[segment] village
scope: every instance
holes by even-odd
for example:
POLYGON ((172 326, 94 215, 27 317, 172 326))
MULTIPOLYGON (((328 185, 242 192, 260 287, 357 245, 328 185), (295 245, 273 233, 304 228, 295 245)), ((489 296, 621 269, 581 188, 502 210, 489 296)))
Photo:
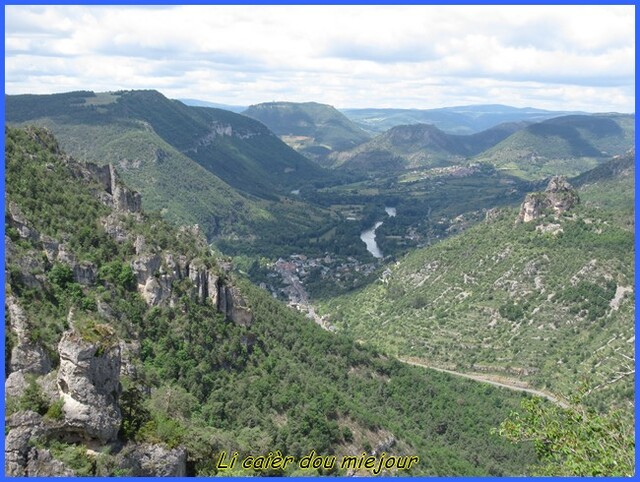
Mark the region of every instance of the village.
POLYGON ((310 293, 317 295, 327 286, 338 285, 342 288, 355 287, 373 276, 380 264, 377 260, 368 263, 364 263, 351 256, 344 258, 325 253, 323 257, 310 258, 302 254, 293 254, 286 259, 280 258, 269 267, 270 271, 267 276, 268 281, 260 284, 262 288, 268 290, 274 298, 278 298, 287 301, 288 305, 306 314, 322 327, 330 331, 334 331, 334 327, 323 317, 318 316, 309 301, 310 293))

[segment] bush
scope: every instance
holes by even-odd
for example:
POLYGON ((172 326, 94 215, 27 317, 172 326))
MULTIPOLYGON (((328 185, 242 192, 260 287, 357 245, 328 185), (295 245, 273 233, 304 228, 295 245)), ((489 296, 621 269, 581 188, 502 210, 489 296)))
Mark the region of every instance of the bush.
POLYGON ((25 390, 19 401, 19 410, 31 410, 41 415, 45 415, 49 408, 49 402, 45 397, 41 387, 37 383, 35 377, 31 377, 25 390))
POLYGON ((66 288, 69 283, 73 282, 73 272, 70 266, 66 265, 67 264, 55 263, 47 275, 49 281, 54 285, 59 288, 63 290, 66 288))
POLYGON ((44 416, 53 420, 62 420, 64 417, 63 407, 64 405, 64 399, 60 398, 60 399, 51 404, 44 416))
POLYGON ((68 444, 56 441, 51 441, 49 444, 49 448, 54 458, 62 462, 75 471, 76 475, 83 476, 94 475, 95 470, 93 461, 87 454, 86 447, 82 445, 78 445, 68 444))
POLYGON ((633 415, 617 411, 604 414, 599 414, 576 403, 564 409, 545 402, 538 398, 522 400, 523 414, 513 413, 510 418, 502 423, 499 432, 504 437, 514 442, 533 441, 539 459, 543 465, 534 467, 534 474, 560 476, 633 476, 635 469, 634 456, 635 448, 633 428, 633 415))
POLYGON ((111 283, 120 288, 126 291, 132 290, 135 286, 136 279, 133 271, 130 265, 117 260, 104 264, 99 270, 98 275, 101 280, 111 283))
POLYGON ((508 303, 499 307, 499 313, 502 317, 507 319, 511 321, 517 321, 523 318, 525 313, 524 309, 521 305, 514 303, 508 303))

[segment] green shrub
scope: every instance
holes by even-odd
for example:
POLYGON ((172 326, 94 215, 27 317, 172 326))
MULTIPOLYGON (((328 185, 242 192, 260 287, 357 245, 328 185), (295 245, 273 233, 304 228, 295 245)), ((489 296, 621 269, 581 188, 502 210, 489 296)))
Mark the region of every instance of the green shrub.
POLYGON ((62 420, 64 417, 63 407, 64 405, 64 399, 60 397, 60 399, 51 404, 44 416, 53 420, 62 420))
POLYGON ((82 445, 77 445, 54 441, 49 441, 48 446, 54 458, 62 462, 71 469, 75 471, 76 475, 85 476, 94 475, 95 469, 93 460, 88 456, 86 447, 82 445))
POLYGON ((69 283, 73 282, 73 272, 70 266, 60 263, 55 263, 47 275, 48 279, 52 284, 61 289, 65 289, 69 283))
POLYGON ((23 394, 19 400, 19 410, 30 410, 40 414, 41 415, 45 415, 49 408, 49 403, 44 394, 41 387, 37 383, 35 377, 31 377, 28 382, 28 384, 23 394))
POLYGON ((542 465, 533 468, 533 474, 561 476, 633 476, 635 469, 635 448, 633 428, 633 416, 620 411, 599 414, 576 403, 566 408, 562 408, 545 402, 538 398, 522 400, 523 413, 514 413, 502 423, 499 432, 504 437, 514 442, 533 441, 540 461, 542 465))
POLYGON ((507 319, 511 321, 517 321, 523 318, 525 313, 524 309, 521 305, 514 303, 507 303, 499 307, 499 312, 502 317, 507 319))

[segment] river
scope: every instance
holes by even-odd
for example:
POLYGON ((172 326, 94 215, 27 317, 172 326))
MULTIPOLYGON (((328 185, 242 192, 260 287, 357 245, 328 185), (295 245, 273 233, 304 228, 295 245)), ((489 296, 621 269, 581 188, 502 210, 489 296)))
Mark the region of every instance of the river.
MULTIPOLYGON (((374 226, 366 230, 361 233, 360 238, 366 245, 367 250, 376 258, 383 258, 383 255, 380 249, 375 240, 375 233, 376 229, 384 223, 381 221, 377 221, 374 226)), ((385 211, 389 217, 395 217, 397 213, 395 207, 385 207, 385 211)))

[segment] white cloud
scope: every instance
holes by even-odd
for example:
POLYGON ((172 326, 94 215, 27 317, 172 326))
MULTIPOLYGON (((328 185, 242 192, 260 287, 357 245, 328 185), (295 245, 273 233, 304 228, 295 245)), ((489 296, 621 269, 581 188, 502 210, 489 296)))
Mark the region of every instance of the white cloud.
POLYGON ((171 97, 187 97, 233 104, 248 104, 277 99, 299 101, 314 100, 344 107, 387 106, 424 108, 467 103, 501 103, 563 109, 632 111, 634 107, 635 51, 633 6, 191 6, 162 7, 20 6, 5 6, 5 89, 7 93, 44 93, 78 89, 102 90, 156 88, 171 97))

